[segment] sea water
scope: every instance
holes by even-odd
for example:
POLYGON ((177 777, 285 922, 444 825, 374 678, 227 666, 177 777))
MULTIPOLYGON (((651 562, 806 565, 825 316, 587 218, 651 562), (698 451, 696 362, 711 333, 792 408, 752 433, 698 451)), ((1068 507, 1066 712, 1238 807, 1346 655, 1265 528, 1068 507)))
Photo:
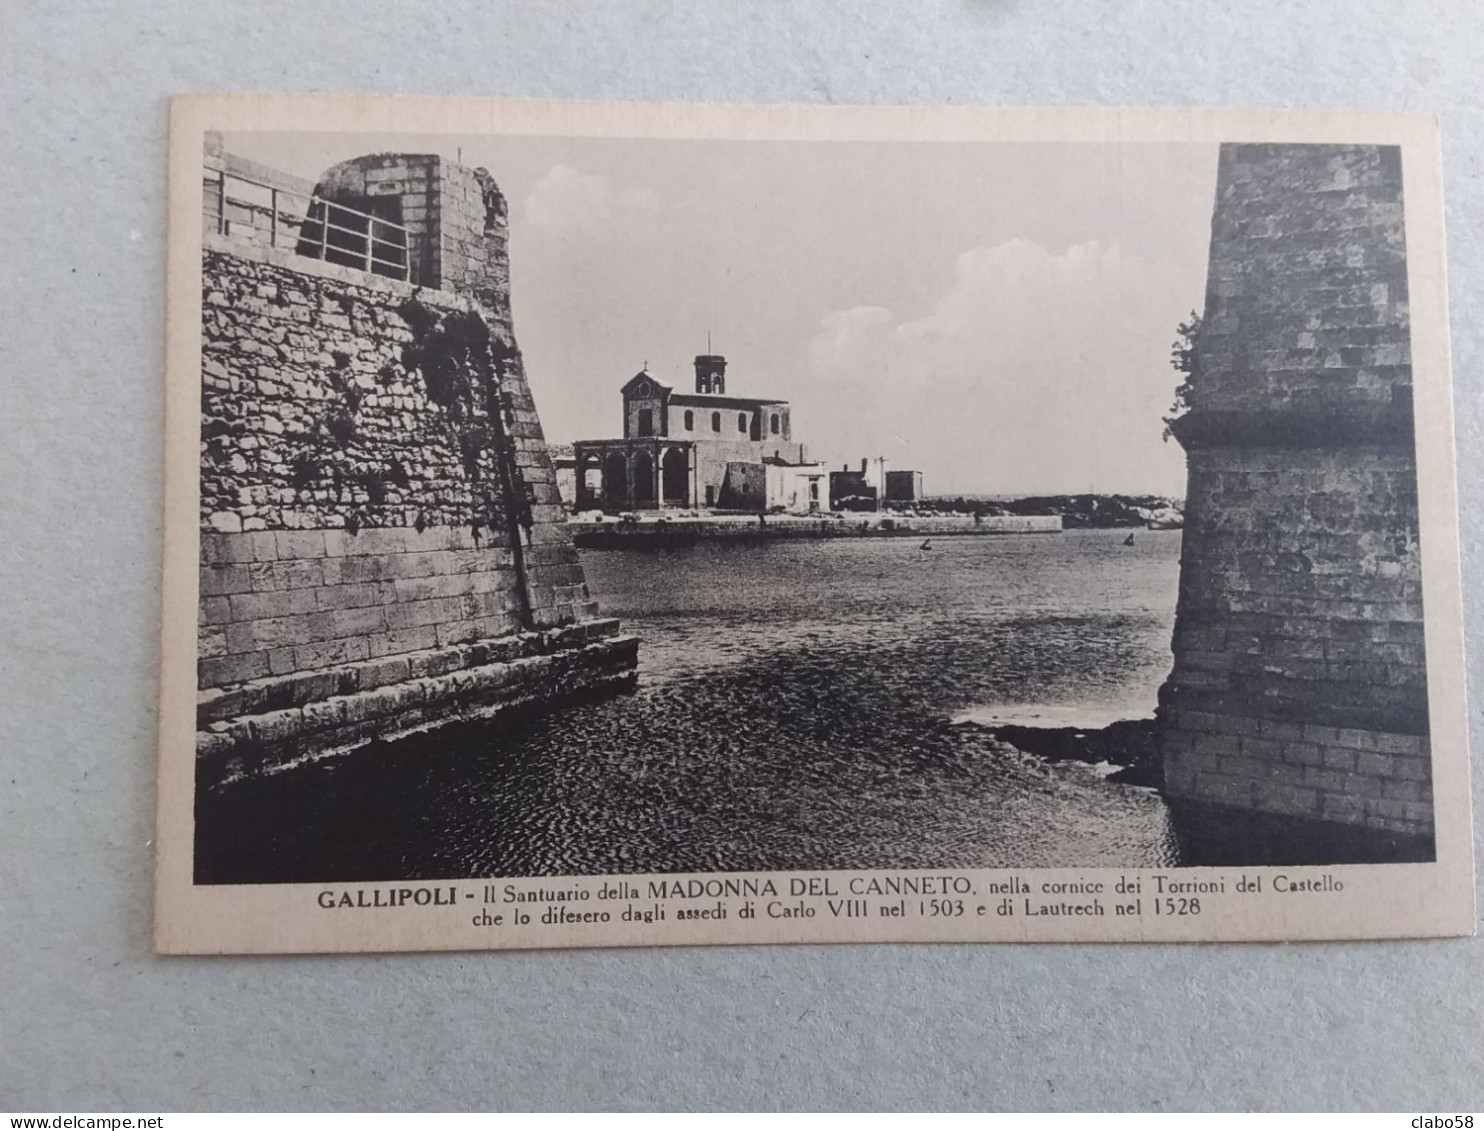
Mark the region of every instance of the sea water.
POLYGON ((198 802, 198 874, 205 883, 797 869, 1168 865, 1178 861, 1166 807, 1152 790, 1108 782, 1094 766, 1039 761, 988 735, 993 723, 1091 727, 1152 714, 1159 684, 1168 671, 1181 533, 1108 531, 1070 531, 1061 534, 935 538, 847 539, 583 551, 587 580, 604 611, 641 639, 637 691, 517 722, 496 722, 384 744, 201 796, 198 802))

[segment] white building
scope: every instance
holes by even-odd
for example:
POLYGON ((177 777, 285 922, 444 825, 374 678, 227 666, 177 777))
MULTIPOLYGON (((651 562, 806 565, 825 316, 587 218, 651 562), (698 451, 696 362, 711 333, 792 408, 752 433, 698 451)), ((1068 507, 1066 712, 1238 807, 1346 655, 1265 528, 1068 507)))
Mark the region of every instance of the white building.
POLYGON ((829 509, 828 473, 824 465, 817 463, 794 463, 767 457, 764 461, 766 505, 769 510, 781 510, 787 513, 806 514, 829 509))

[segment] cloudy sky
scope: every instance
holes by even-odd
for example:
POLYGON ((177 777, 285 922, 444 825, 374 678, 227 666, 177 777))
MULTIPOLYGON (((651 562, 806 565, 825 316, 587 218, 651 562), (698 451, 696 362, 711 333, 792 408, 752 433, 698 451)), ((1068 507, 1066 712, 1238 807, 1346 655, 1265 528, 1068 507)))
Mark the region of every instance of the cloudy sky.
POLYGON ((1178 446, 1163 442, 1161 419, 1177 380, 1167 360, 1176 324, 1202 302, 1216 159, 1216 147, 1202 144, 911 144, 238 134, 226 138, 228 150, 311 179, 336 161, 377 150, 436 152, 491 171, 510 202, 514 322, 547 435, 561 441, 621 434, 619 386, 644 364, 662 381, 689 388, 692 356, 711 347, 728 358, 728 392, 791 400, 795 438, 831 465, 884 455, 892 467, 922 469, 929 493, 1184 492, 1184 461, 1178 446))

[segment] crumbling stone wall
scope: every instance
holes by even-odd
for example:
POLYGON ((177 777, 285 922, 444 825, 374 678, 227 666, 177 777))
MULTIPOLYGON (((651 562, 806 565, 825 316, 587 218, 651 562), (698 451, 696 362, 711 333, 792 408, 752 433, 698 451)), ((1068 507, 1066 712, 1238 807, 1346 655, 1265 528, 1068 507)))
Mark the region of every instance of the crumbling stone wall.
POLYGON ((473 475, 487 481, 495 475, 495 452, 487 445, 463 458, 459 421, 429 395, 413 323, 466 318, 474 307, 456 296, 399 287, 363 272, 286 255, 271 257, 217 244, 205 253, 203 298, 201 515, 204 528, 223 532, 430 525, 469 527, 481 514, 473 475))
POLYGON ((199 676, 202 687, 568 622, 594 612, 566 529, 553 474, 513 347, 468 301, 284 252, 212 244, 203 263, 202 601, 199 676), (492 387, 481 386, 468 356, 470 326, 493 342, 492 387))
POLYGON ((1189 458, 1189 482, 1172 674, 1163 690, 1159 725, 1166 791, 1176 807, 1214 807, 1430 838, 1432 817, 1400 153, 1384 146, 1243 145, 1221 147, 1205 312, 1195 345, 1188 412, 1173 427, 1189 458))

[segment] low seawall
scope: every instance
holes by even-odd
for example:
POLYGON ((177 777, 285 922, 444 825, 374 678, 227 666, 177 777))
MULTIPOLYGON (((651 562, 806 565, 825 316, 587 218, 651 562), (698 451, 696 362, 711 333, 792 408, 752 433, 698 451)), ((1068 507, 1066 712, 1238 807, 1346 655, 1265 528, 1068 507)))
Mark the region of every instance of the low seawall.
POLYGON ((634 686, 638 638, 620 634, 617 619, 594 619, 571 625, 268 678, 203 693, 198 703, 198 786, 208 788, 238 779, 281 770, 306 760, 448 724, 542 709, 634 686))
POLYGON ((947 517, 881 516, 874 515, 819 518, 779 515, 759 520, 757 516, 663 517, 637 520, 574 521, 567 523, 575 544, 581 548, 601 548, 708 540, 730 540, 747 541, 789 539, 928 537, 1060 533, 1063 529, 1061 516, 1019 516, 947 517))

